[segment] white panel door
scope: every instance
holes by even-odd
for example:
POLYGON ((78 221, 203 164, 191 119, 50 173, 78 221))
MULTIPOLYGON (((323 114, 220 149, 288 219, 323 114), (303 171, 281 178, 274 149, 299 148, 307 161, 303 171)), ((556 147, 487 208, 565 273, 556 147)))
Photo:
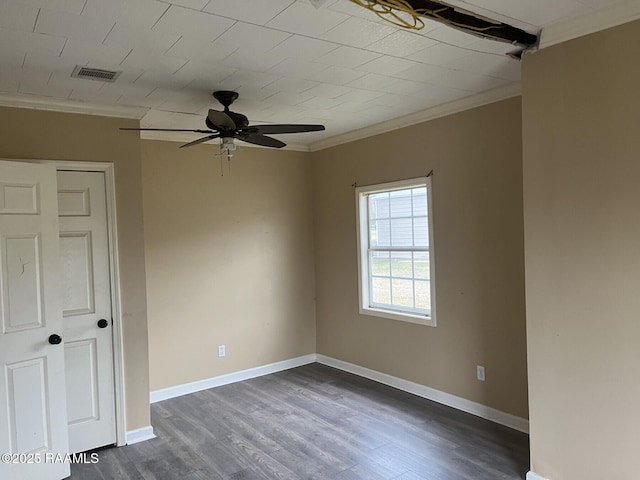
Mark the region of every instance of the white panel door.
POLYGON ((69 427, 69 451, 75 453, 116 443, 114 371, 109 261, 105 182, 104 172, 74 172, 62 171, 57 174, 60 233, 60 250, 62 262, 63 305, 67 404, 67 415, 69 427))
POLYGON ((51 462, 55 455, 66 453, 68 448, 65 392, 63 330, 61 299, 56 186, 56 172, 53 166, 0 161, 0 424, 0 454, 23 454, 0 461, 0 478, 16 480, 58 480, 69 476, 69 464, 51 462))

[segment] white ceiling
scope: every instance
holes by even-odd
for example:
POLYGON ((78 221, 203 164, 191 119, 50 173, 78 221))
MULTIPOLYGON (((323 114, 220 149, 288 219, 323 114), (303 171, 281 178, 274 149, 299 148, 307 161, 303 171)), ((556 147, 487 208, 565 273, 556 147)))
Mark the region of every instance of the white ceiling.
MULTIPOLYGON (((70 99, 97 104, 148 107, 142 126, 162 128, 204 128, 203 119, 208 109, 221 107, 210 94, 217 89, 237 90, 241 96, 231 109, 247 115, 252 123, 323 123, 327 131, 279 136, 285 143, 308 144, 492 89, 512 86, 520 81, 520 63, 505 56, 514 46, 479 38, 427 19, 425 28, 417 33, 397 28, 348 0, 327 0, 318 10, 306 0, 0 0, 0 92, 70 99), (114 84, 69 77, 76 65, 123 71, 114 84)), ((449 4, 535 32, 541 27, 616 3, 612 0, 448 0, 449 4)))

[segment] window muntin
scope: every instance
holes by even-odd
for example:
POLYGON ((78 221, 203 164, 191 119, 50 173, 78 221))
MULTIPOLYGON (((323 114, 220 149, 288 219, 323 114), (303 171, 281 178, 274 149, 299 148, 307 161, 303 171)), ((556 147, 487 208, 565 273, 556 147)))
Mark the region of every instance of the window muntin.
POLYGON ((430 218, 430 178, 357 188, 360 276, 360 309, 361 313, 393 318, 431 325, 435 325, 433 275, 430 218))

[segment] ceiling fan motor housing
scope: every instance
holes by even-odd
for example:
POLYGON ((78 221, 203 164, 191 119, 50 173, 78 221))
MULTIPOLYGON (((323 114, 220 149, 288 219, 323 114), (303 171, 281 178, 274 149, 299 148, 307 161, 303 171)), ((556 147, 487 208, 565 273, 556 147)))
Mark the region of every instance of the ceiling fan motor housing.
POLYGON ((232 91, 216 91, 212 93, 214 97, 225 107, 225 111, 239 96, 238 92, 232 91))

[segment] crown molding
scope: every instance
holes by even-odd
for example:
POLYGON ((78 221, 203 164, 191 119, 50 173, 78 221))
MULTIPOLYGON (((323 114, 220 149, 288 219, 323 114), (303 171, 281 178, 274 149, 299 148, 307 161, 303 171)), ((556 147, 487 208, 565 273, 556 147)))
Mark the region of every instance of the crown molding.
POLYGON ((521 86, 518 82, 505 86, 490 90, 439 105, 417 112, 383 122, 367 127, 342 134, 310 144, 309 151, 314 152, 399 129, 450 115, 517 96, 521 95, 521 86))
POLYGON ((0 106, 7 107, 21 108, 69 113, 133 119, 138 120, 142 119, 149 109, 145 107, 135 107, 120 105, 107 105, 91 103, 74 100, 22 94, 14 94, 0 93, 0 106))
MULTIPOLYGON (((308 145, 292 143, 288 145, 281 150, 307 152, 313 152, 388 132, 492 103, 521 95, 521 87, 519 83, 514 83, 503 87, 472 95, 424 110, 383 122, 367 127, 331 137, 308 145)), ((59 99, 19 94, 6 94, 0 93, 0 106, 32 109, 133 119, 140 120, 149 112, 150 108, 113 105, 100 105, 65 99, 59 99)), ((140 139, 147 140, 166 141, 188 143, 194 139, 192 134, 185 132, 140 131, 140 139)), ((268 148, 239 141, 240 146, 255 148, 268 148)))
POLYGON ((543 28, 539 44, 539 49, 543 49, 563 42, 630 22, 640 18, 640 0, 625 0, 606 7, 577 17, 556 23, 543 28))
MULTIPOLYGON (((172 142, 187 143, 192 141, 195 139, 193 133, 183 132, 178 132, 144 131, 140 131, 140 138, 144 140, 167 141, 172 142)), ((309 152, 309 146, 304 144, 291 143, 278 150, 284 150, 305 152, 309 152)), ((244 142, 240 140, 236 140, 238 146, 256 148, 271 148, 244 142)))

